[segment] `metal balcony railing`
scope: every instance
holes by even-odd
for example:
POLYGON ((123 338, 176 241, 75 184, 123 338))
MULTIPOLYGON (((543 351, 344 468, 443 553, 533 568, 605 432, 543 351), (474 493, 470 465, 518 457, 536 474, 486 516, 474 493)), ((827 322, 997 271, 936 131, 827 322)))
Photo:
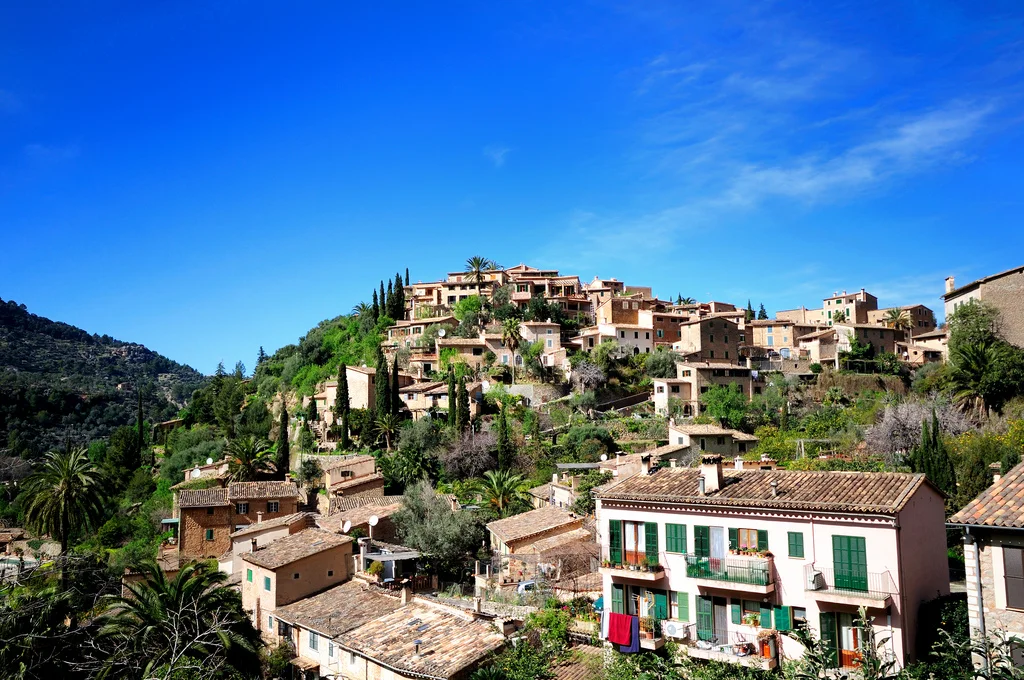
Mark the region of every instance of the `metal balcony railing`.
POLYGON ((766 558, 732 557, 719 558, 691 555, 686 555, 687 576, 691 578, 714 580, 761 586, 766 586, 772 583, 772 576, 771 561, 766 558))
POLYGON ((872 572, 855 569, 835 568, 806 565, 805 570, 805 590, 864 597, 883 601, 897 592, 889 571, 872 572))

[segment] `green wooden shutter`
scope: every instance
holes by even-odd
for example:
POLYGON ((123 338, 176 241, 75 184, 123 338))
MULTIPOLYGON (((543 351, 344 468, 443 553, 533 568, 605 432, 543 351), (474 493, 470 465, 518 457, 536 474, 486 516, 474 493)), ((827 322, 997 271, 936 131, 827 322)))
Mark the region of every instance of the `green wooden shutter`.
POLYGON ((618 565, 622 563, 622 520, 609 520, 609 559, 613 564, 618 565))
POLYGON ((686 525, 674 524, 666 524, 666 552, 677 553, 686 553, 687 547, 686 525))
POLYGON ((677 612, 678 620, 685 622, 690 622, 689 609, 689 605, 688 594, 683 592, 677 592, 677 612))
POLYGON ((698 557, 710 557, 710 528, 707 526, 694 526, 694 554, 698 557))
POLYGON ((775 628, 781 632, 789 632, 792 628, 792 608, 789 606, 776 606, 774 610, 775 628))
POLYGON ((836 588, 864 592, 868 590, 865 540, 863 537, 833 536, 833 562, 836 588))
POLYGON ((728 529, 729 543, 729 549, 735 551, 739 549, 738 530, 739 529, 733 528, 728 529))
POLYGON ((668 602, 667 591, 663 590, 652 590, 654 597, 654 618, 661 620, 665 620, 669 618, 668 602))
POLYGON ((788 555, 791 557, 804 558, 804 544, 803 539, 804 537, 802 532, 788 532, 788 555))
POLYGON ((743 613, 741 600, 734 600, 731 601, 730 609, 731 615, 731 620, 733 624, 742 624, 742 617, 743 613))
POLYGON ((829 658, 828 661, 831 667, 838 667, 837 640, 837 627, 836 616, 834 612, 820 612, 820 625, 821 639, 824 648, 829 658))
POLYGON ((658 524, 655 522, 645 522, 645 550, 648 561, 658 562, 659 547, 658 542, 658 524))
POLYGON ((772 604, 761 603, 760 608, 760 621, 759 623, 761 628, 772 628, 772 604))
POLYGON ((625 614, 624 605, 624 586, 621 584, 616 584, 612 583, 612 613, 625 614))
POLYGON ((711 640, 714 634, 713 625, 713 606, 711 597, 698 595, 696 599, 697 619, 697 632, 699 640, 711 640))
POLYGON ((758 550, 763 552, 768 550, 768 534, 767 530, 757 530, 757 538, 758 550))

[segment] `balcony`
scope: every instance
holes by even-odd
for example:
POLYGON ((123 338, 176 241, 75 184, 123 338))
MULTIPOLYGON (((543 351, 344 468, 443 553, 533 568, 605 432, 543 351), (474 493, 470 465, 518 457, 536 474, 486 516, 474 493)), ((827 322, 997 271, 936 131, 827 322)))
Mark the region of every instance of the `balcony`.
POLYGON ((696 624, 689 624, 682 648, 689 657, 741 665, 769 671, 778 665, 778 657, 774 641, 759 640, 757 635, 733 630, 698 630, 696 624))
POLYGON ((644 564, 612 564, 605 561, 598 571, 603 575, 611 576, 613 580, 618 579, 627 579, 637 581, 646 581, 651 582, 660 580, 665 577, 665 570, 663 565, 659 564, 651 566, 644 564))
POLYGON ((873 608, 884 608, 891 605, 893 596, 896 592, 895 585, 889 572, 865 572, 853 574, 841 569, 837 576, 836 570, 832 568, 807 565, 805 569, 805 591, 817 601, 873 608))
POLYGON ((773 577, 773 563, 771 558, 744 556, 739 555, 720 558, 686 555, 687 577, 694 579, 700 584, 708 587, 733 589, 762 594, 772 593, 775 588, 773 577))

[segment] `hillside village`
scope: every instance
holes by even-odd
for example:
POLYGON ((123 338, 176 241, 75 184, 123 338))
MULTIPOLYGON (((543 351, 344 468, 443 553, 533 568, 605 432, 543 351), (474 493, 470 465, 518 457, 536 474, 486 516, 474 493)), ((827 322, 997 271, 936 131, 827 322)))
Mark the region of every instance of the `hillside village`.
MULTIPOLYGON (((959 286, 952 278, 936 282, 946 324, 924 303, 889 307, 868 291, 822 291, 821 303, 769 313, 749 300, 726 302, 657 297, 650 287, 520 265, 506 268, 476 256, 438 281, 412 283, 407 272, 373 289, 372 301, 311 331, 300 343, 261 357, 254 373, 220 371, 174 420, 141 427, 137 457, 124 463, 115 442, 90 447, 89 457, 122 480, 122 509, 106 520, 89 517, 99 534, 41 524, 32 512, 9 515, 56 540, 107 550, 125 598, 142 598, 154 584, 211 574, 236 595, 238 625, 250 626, 265 677, 410 678, 630 677, 646 666, 695 678, 865 669, 869 661, 905 675, 939 671, 931 646, 946 633, 961 641, 1024 629, 1018 498, 1024 493, 1024 321, 1015 302, 1024 291, 1024 266, 959 286)), ((43 578, 47 557, 40 553, 4 576, 22 584, 43 578)), ((1013 654, 1005 640, 989 659, 958 652, 959 673, 1013 654)), ((26 529, 13 528, 3 545, 24 552, 26 529)))

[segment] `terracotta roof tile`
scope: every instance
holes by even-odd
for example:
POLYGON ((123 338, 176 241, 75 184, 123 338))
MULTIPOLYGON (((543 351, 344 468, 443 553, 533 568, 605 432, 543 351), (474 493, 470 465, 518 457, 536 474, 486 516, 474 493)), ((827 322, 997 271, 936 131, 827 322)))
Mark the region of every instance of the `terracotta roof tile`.
POLYGON ((247 562, 270 569, 275 569, 324 551, 352 542, 351 538, 317 528, 310 528, 277 540, 271 543, 266 547, 258 549, 254 552, 243 554, 242 559, 247 562))
POLYGON ((357 581, 350 581, 319 594, 276 609, 273 616, 295 626, 301 626, 329 637, 334 637, 359 627, 393 611, 401 607, 400 600, 371 590, 365 585, 357 581))
POLYGON ((230 503, 228 489, 223 487, 216 487, 205 489, 182 489, 177 491, 178 497, 178 508, 184 508, 219 506, 224 506, 230 503))
POLYGON ((1024 463, 1015 467, 998 481, 990 486, 977 497, 949 519, 949 523, 998 527, 1019 528, 1024 527, 1024 463))
POLYGON ((228 485, 228 497, 230 501, 239 500, 262 499, 295 498, 299 496, 297 487, 293 482, 275 481, 258 481, 254 482, 233 482, 228 485))
POLYGON ((721 489, 702 496, 698 494, 698 477, 702 472, 696 468, 663 468, 651 474, 635 476, 617 483, 599 492, 598 497, 604 500, 644 500, 718 506, 771 508, 820 511, 888 513, 898 512, 910 496, 927 483, 924 474, 855 472, 813 472, 778 470, 723 470, 724 483, 721 489), (771 496, 771 484, 777 482, 778 497, 771 496))
POLYGON ((487 524, 487 529, 506 543, 521 540, 555 528, 582 523, 582 519, 563 509, 554 507, 544 507, 487 524))
POLYGON ((253 523, 230 534, 230 537, 234 538, 248 535, 258 533, 263 530, 286 526, 299 522, 303 522, 308 523, 311 519, 316 517, 315 513, 303 512, 298 512, 261 522, 253 523))

